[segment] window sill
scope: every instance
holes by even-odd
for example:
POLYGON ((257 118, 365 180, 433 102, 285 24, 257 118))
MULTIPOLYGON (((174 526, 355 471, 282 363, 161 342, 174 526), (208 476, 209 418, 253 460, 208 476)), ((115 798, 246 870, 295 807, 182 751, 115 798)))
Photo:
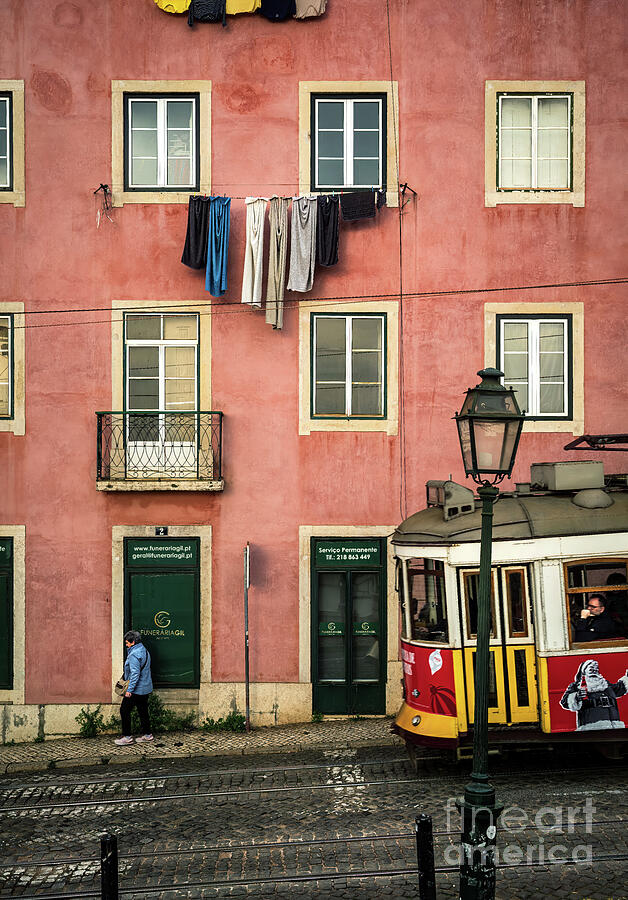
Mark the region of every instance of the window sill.
POLYGON ((567 433, 576 436, 581 436, 584 432, 584 422, 573 420, 544 420, 536 419, 531 421, 524 420, 523 431, 529 433, 567 433))
POLYGON ((25 207, 25 191, 0 191, 0 204, 11 204, 15 207, 25 207))
POLYGON ((96 490, 106 492, 145 492, 149 491, 156 492, 165 491, 196 492, 200 491, 211 492, 219 492, 224 490, 225 484, 224 479, 218 480, 169 479, 153 480, 137 480, 129 479, 117 481, 96 481, 96 490))
POLYGON ((576 207, 585 207, 584 191, 486 191, 485 196, 485 207, 491 207, 507 204, 567 204, 576 207))
POLYGON ((188 204, 190 196, 200 194, 210 195, 210 187, 207 185, 202 185, 199 191, 185 191, 181 192, 175 191, 135 191, 113 190, 113 198, 112 202, 114 208, 122 207, 126 204, 188 204))
POLYGON ((395 436, 398 432, 397 421, 382 419, 363 419, 344 418, 340 419, 310 419, 301 424, 299 434, 307 435, 313 432, 377 432, 395 436))

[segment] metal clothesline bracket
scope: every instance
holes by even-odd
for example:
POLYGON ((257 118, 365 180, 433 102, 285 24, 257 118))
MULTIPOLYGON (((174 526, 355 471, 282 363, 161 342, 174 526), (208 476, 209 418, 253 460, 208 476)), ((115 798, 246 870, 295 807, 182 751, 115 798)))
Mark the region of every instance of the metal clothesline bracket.
POLYGON ((402 202, 401 205, 401 210, 410 202, 414 199, 418 197, 417 192, 413 189, 405 182, 402 186, 401 184, 399 190, 401 197, 402 202), (412 196, 405 197, 408 190, 412 195, 412 196))

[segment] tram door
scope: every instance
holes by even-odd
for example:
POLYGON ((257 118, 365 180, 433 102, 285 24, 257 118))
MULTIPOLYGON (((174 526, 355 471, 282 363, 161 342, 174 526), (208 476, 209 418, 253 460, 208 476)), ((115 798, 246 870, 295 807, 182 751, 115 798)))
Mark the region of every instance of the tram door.
MULTIPOLYGON (((489 722, 496 724, 534 723, 538 721, 538 702, 536 674, 534 635, 530 601, 527 569, 523 566, 494 568, 492 572, 491 591, 491 625, 489 671, 489 722)), ((474 720, 475 678, 479 576, 479 570, 464 570, 460 572, 461 612, 468 714, 470 723, 474 720)))
POLYGON ((344 542, 318 541, 315 548, 316 562, 312 570, 312 667, 313 709, 324 714, 377 714, 385 712, 386 667, 385 574, 381 542, 344 542))

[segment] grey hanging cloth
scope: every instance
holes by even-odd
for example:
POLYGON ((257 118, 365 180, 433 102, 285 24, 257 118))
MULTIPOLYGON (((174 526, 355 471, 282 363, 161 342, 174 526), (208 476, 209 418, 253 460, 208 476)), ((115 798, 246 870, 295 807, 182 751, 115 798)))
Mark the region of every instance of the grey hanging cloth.
POLYGON ((289 17, 294 17, 296 13, 296 7, 295 0, 261 0, 260 13, 268 19, 272 21, 282 21, 289 17))
POLYGON ((294 199, 292 204, 291 247, 289 277, 287 288, 294 291, 307 292, 311 290, 313 285, 316 253, 316 234, 317 198, 301 197, 294 199))
POLYGON ((226 27, 226 0, 191 0, 188 11, 188 26, 193 27, 194 21, 207 22, 215 22, 222 21, 223 27, 226 27))
POLYGON ((206 267, 207 257, 210 197, 191 196, 189 199, 187 232, 181 262, 193 269, 202 269, 206 267))
POLYGON ((340 203, 344 221, 354 221, 365 218, 373 218, 375 215, 375 194, 373 190, 345 193, 341 194, 340 203))
POLYGON ((281 329, 283 325, 283 307, 287 252, 288 234, 288 198, 272 197, 270 201, 269 219, 270 231, 270 242, 267 285, 266 302, 266 322, 276 329, 281 329))
POLYGON ((336 265, 338 261, 339 217, 339 198, 334 196, 318 196, 317 201, 317 263, 325 267, 330 267, 336 265))

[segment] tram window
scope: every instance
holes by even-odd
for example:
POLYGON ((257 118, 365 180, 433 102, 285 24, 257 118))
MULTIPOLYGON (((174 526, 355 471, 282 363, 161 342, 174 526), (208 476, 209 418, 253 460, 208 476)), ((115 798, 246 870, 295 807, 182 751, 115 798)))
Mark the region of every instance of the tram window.
POLYGON ((443 642, 448 642, 448 629, 446 617, 446 608, 444 566, 442 561, 423 558, 416 558, 408 561, 408 588, 410 596, 410 607, 412 640, 443 642))
POLYGON ((626 559, 606 559, 602 560, 584 561, 565 564, 565 573, 570 633, 572 642, 599 642, 609 640, 628 640, 628 564, 626 559), (588 630, 584 627, 586 622, 591 616, 591 609, 594 613, 602 607, 600 627, 597 631, 588 630), (581 616, 584 610, 588 611, 590 616, 581 616))
MULTIPOLYGON (((466 627, 468 639, 476 639, 477 635, 478 602, 479 592, 479 571, 474 572, 465 572, 463 576, 464 580, 464 591, 466 599, 466 627)), ((491 579, 490 634, 491 638, 496 638, 494 625, 495 619, 494 588, 494 582, 492 577, 491 579)))
POLYGON ((525 583, 525 574, 523 570, 508 570, 506 573, 506 589, 508 608, 509 637, 528 637, 528 630, 526 612, 525 583))

